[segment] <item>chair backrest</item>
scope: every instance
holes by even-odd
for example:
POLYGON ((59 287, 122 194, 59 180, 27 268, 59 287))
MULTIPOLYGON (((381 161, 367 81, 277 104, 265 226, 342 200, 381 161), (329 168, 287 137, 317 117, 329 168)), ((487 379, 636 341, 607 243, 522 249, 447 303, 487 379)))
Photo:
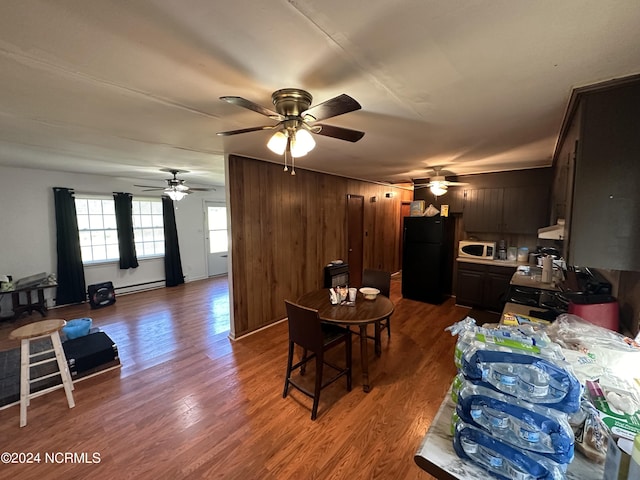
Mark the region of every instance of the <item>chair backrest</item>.
POLYGON ((363 273, 363 278, 362 282, 363 286, 368 287, 373 287, 378 289, 383 296, 389 297, 390 291, 391 274, 388 272, 377 270, 365 269, 363 273))
POLYGON ((317 310, 305 307, 286 300, 285 301, 288 319, 289 339, 302 347, 317 353, 322 351, 324 340, 320 317, 317 310))

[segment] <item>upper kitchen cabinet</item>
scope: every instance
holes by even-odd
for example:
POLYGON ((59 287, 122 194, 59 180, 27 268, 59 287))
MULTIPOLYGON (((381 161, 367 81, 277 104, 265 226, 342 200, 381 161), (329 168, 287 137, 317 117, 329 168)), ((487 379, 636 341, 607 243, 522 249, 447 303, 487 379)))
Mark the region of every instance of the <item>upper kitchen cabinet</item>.
POLYGON ((527 234, 537 234, 537 230, 546 224, 546 220, 548 216, 548 210, 550 190, 548 185, 526 185, 528 186, 510 187, 504 188, 504 197, 502 233, 527 234))
MULTIPOLYGON (((574 92, 561 137, 561 141, 554 157, 557 183, 561 183, 560 177, 564 162, 568 161, 567 174, 574 168, 571 196, 564 193, 571 203, 566 208, 569 214, 567 255, 569 263, 605 269, 640 271, 640 154, 640 75, 582 89, 574 92), (571 165, 572 154, 575 164, 571 165)), ((552 205, 562 205, 562 197, 557 195, 561 189, 555 187, 552 205)))
POLYGON ((441 204, 449 204, 449 211, 452 213, 462 213, 464 206, 464 187, 448 187, 448 191, 440 200, 441 204))
POLYGON ((533 182, 523 185, 518 180, 520 176, 519 172, 510 172, 515 174, 512 178, 513 186, 507 186, 500 188, 491 188, 469 189, 465 191, 465 200, 463 217, 466 232, 489 232, 515 234, 537 234, 537 229, 547 224, 549 193, 548 175, 541 183, 533 182))
POLYGON ((471 189, 465 190, 465 198, 463 214, 465 229, 468 232, 500 232, 502 225, 502 217, 504 198, 504 193, 502 188, 482 188, 480 189, 471 189))
POLYGON ((553 167, 553 179, 552 192, 551 213, 549 221, 549 225, 556 224, 558 219, 565 219, 565 224, 570 225, 575 165, 576 154, 580 130, 580 108, 578 104, 575 118, 567 130, 565 138, 557 152, 555 161, 553 167))

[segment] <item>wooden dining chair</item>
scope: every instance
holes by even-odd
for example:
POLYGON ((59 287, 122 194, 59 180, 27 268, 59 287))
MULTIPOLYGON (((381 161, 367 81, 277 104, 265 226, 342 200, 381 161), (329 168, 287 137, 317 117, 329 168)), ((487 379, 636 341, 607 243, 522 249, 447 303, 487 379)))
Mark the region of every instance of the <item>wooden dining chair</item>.
MULTIPOLYGON (((385 271, 369 269, 364 269, 362 283, 366 287, 373 287, 380 290, 380 294, 389 298, 390 292, 391 274, 385 271)), ((381 333, 386 328, 389 339, 391 334, 390 329, 390 316, 375 323, 375 332, 374 337, 376 355, 380 356, 381 352, 381 333)))
POLYGON ((341 377, 346 375, 347 385, 347 390, 351 391, 352 381, 352 352, 351 331, 347 328, 336 325, 321 322, 318 311, 285 300, 288 319, 289 339, 289 348, 283 399, 287 396, 290 385, 294 387, 313 399, 311 419, 316 419, 321 390, 341 377), (314 391, 312 392, 292 378, 292 372, 299 368, 303 376, 306 363, 315 357, 316 370, 314 391), (326 361, 324 356, 324 352, 342 343, 345 343, 346 366, 343 368, 326 361), (338 372, 332 377, 323 383, 323 368, 325 364, 338 372), (299 362, 293 363, 294 348, 296 344, 303 348, 303 355, 299 362))

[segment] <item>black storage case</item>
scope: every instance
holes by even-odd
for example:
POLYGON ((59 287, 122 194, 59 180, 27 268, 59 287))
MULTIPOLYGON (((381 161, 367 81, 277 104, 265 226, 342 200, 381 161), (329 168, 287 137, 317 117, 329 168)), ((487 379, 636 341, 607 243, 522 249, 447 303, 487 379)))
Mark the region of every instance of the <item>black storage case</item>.
POLYGON ((116 302, 116 298, 114 288, 112 282, 105 282, 88 286, 88 295, 90 304, 92 308, 98 308, 110 305, 116 302))
POLYGON ((348 264, 330 264, 324 267, 324 288, 332 288, 332 287, 348 285, 349 283, 349 268, 348 264))
POLYGON ((89 375, 103 369, 120 364, 117 347, 113 340, 103 332, 96 332, 84 336, 63 342, 63 347, 71 375, 73 380, 89 375))

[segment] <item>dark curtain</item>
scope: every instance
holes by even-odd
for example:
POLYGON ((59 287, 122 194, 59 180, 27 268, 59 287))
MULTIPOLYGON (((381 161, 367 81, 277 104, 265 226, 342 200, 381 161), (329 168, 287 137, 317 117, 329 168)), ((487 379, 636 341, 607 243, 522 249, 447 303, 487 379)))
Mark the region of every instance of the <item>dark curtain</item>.
POLYGON ((164 255, 166 284, 167 287, 179 285, 184 283, 184 279, 178 242, 178 236, 177 232, 173 202, 174 201, 164 195, 162 198, 163 214, 165 249, 165 257, 164 255))
POLYGON ((118 192, 114 194, 115 210, 119 249, 120 265, 120 269, 136 268, 139 266, 136 253, 134 238, 134 234, 132 216, 132 194, 118 192))
POLYGON ((56 305, 62 305, 86 301, 86 287, 80 247, 79 235, 73 191, 69 189, 53 187, 54 195, 56 226, 57 254, 57 280, 58 284, 56 298, 56 305))

